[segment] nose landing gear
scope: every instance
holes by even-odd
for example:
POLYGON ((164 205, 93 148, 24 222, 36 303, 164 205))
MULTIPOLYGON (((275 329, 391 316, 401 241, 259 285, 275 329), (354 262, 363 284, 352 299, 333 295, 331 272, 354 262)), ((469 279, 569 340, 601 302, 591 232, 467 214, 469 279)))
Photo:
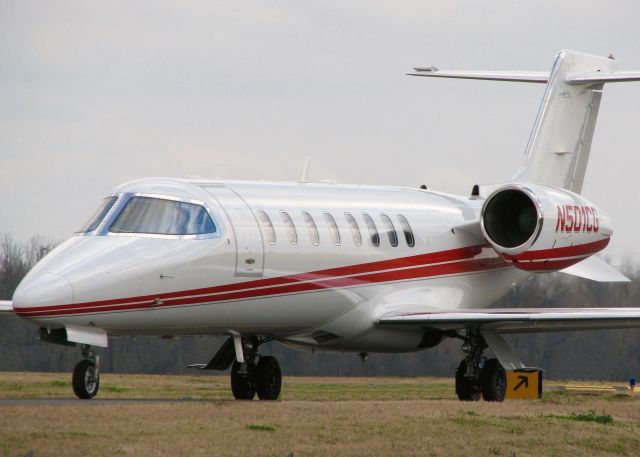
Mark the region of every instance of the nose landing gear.
POLYGON ((81 399, 91 399, 96 395, 99 389, 99 355, 98 357, 89 345, 81 345, 82 354, 85 358, 76 365, 73 372, 72 381, 73 390, 76 396, 81 399))

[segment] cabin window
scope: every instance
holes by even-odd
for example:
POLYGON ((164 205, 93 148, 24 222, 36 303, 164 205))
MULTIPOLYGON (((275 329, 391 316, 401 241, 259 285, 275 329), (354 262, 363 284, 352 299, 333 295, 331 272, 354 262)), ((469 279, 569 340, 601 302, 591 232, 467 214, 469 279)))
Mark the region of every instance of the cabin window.
POLYGON ((100 224, 104 218, 114 205, 118 198, 117 196, 112 196, 103 199, 100 206, 85 225, 79 232, 91 232, 95 230, 100 224))
POLYGON ((335 245, 341 245, 341 240, 340 233, 334 218, 330 213, 324 213, 324 218, 329 228, 332 242, 335 245))
POLYGON ((380 238, 375 224, 372 218, 367 213, 363 213, 363 217, 367 226, 369 232, 371 244, 375 247, 378 247, 380 244, 380 238))
POLYGON ((302 212, 303 216, 305 220, 307 227, 311 243, 317 246, 319 243, 319 234, 315 223, 311 215, 307 212, 302 212))
POLYGON ((381 217, 387 233, 389 241, 392 247, 398 247, 398 237, 393 223, 390 218, 386 215, 382 214, 381 217))
POLYGON ((350 228, 352 235, 353 241, 356 246, 362 246, 362 239, 360 231, 357 223, 354 217, 349 213, 345 213, 345 217, 350 228))
POLYGON ((264 211, 260 210, 258 212, 258 217, 263 233, 268 244, 272 245, 276 243, 276 237, 274 229, 271 221, 268 215, 264 211))
POLYGON ((411 228, 407 219, 403 215, 398 215, 398 219, 399 219, 404 236, 408 247, 415 247, 415 239, 411 228))
POLYGON ((284 211, 281 211, 281 217, 286 227, 287 233, 288 238, 290 243, 294 245, 298 243, 298 239, 296 230, 292 219, 288 213, 284 211))
POLYGON ((154 197, 134 196, 127 203, 109 229, 113 233, 131 233, 173 235, 194 235, 214 233, 217 229, 204 206, 192 203, 154 197))

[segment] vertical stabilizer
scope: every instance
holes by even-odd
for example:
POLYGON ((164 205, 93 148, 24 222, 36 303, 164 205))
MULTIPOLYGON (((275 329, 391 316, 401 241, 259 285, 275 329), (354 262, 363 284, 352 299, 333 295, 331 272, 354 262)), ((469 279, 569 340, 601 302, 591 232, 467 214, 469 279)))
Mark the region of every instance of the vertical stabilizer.
POLYGON ((539 184, 560 187, 577 193, 581 193, 604 83, 595 79, 577 80, 576 76, 584 74, 613 74, 617 63, 611 59, 569 51, 562 51, 558 55, 554 63, 532 132, 526 148, 523 164, 514 179, 539 184))

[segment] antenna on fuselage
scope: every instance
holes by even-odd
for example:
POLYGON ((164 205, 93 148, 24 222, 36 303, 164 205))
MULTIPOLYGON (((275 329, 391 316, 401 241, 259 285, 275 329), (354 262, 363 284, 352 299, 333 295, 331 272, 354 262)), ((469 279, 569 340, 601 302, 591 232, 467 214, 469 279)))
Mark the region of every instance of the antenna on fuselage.
POLYGON ((300 181, 298 182, 304 183, 308 182, 308 173, 311 161, 311 157, 309 156, 305 156, 302 168, 301 173, 300 181))

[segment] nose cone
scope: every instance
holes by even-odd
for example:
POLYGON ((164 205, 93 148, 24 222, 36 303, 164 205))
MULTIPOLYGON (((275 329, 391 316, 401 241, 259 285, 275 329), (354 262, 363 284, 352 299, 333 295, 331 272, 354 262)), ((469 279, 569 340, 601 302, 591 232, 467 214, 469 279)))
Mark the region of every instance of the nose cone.
POLYGON ((17 288, 13 296, 13 308, 17 314, 27 313, 34 308, 55 305, 74 304, 74 292, 70 283, 63 276, 53 273, 47 272, 43 272, 34 275, 28 274, 17 288))

